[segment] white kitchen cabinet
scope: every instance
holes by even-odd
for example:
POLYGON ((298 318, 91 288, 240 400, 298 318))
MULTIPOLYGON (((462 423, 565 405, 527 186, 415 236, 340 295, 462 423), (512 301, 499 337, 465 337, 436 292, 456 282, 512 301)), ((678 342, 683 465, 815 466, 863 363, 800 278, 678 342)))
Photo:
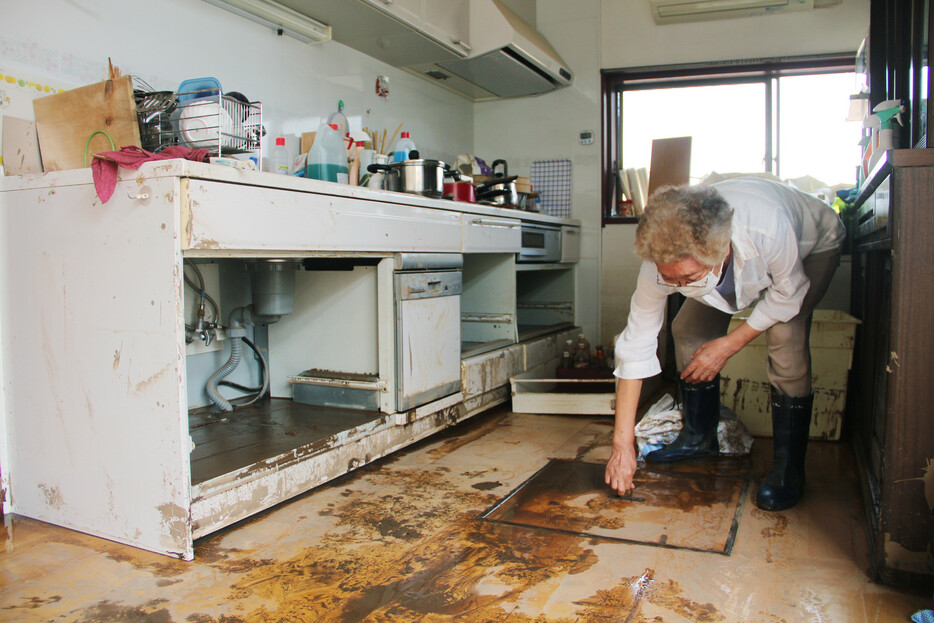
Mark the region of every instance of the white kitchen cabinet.
POLYGON ((581 244, 581 228, 577 227, 564 225, 561 229, 562 246, 561 263, 575 263, 580 260, 581 244))
POLYGON ((471 51, 470 36, 469 0, 423 0, 423 18, 421 28, 426 34, 455 51, 464 57, 471 51))
POLYGON ((469 37, 469 0, 360 0, 365 4, 409 26, 461 56, 465 56, 470 52, 469 37))
MULTIPOLYGON (((0 274, 0 319, 4 400, 1 466, 4 510, 183 559, 192 559, 195 540, 398 449, 508 398, 508 376, 524 370, 527 346, 515 342, 515 253, 475 253, 464 258, 465 292, 467 271, 492 271, 490 285, 501 292, 474 290, 474 301, 493 300, 502 309, 508 336, 501 363, 485 363, 496 374, 477 381, 473 363, 461 364, 462 384, 474 395, 454 394, 400 413, 387 397, 377 410, 339 407, 317 408, 291 400, 285 378, 307 365, 326 365, 334 359, 317 358, 321 332, 306 330, 331 314, 345 325, 330 346, 348 349, 339 366, 366 381, 384 397, 393 395, 396 326, 392 257, 401 252, 462 253, 464 204, 182 161, 164 161, 121 173, 113 197, 103 205, 96 196, 89 169, 0 179, 0 257, 7 270, 0 274), (268 258, 324 261, 348 260, 361 266, 341 276, 302 273, 302 312, 277 324, 255 329, 254 338, 270 357, 272 399, 226 418, 190 402, 189 384, 198 357, 226 357, 221 350, 187 354, 185 323, 191 289, 184 284, 185 259, 217 263, 219 275, 242 274, 247 263, 268 258), (259 442, 246 449, 236 442, 256 416, 259 442)), ((474 215, 508 220, 510 212, 473 205, 474 215)), ((221 317, 240 301, 220 296, 221 317)))
POLYGON ((461 215, 463 238, 463 253, 487 253, 491 252, 508 253, 518 253, 521 245, 521 221, 517 219, 505 218, 465 213, 461 215))
POLYGON ((343 196, 325 196, 313 193, 209 180, 184 179, 182 192, 183 250, 189 253, 212 254, 220 250, 256 253, 274 253, 296 251, 384 252, 392 251, 460 252, 462 244, 460 213, 407 206, 403 212, 398 205, 343 196), (279 222, 289 223, 289 228, 276 227, 279 222))

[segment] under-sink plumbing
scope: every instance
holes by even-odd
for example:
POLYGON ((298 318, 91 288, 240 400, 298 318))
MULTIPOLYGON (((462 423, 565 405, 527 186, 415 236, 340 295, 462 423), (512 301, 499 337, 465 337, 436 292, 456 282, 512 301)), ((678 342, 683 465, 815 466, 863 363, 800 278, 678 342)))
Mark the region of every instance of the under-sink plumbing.
MULTIPOLYGON (((228 360, 210 376, 206 384, 206 393, 214 405, 224 412, 233 411, 235 405, 221 395, 218 388, 222 384, 230 385, 242 390, 255 391, 254 398, 237 406, 246 406, 263 398, 269 390, 270 381, 267 361, 260 351, 247 336, 247 327, 274 324, 284 315, 292 313, 294 306, 295 271, 302 266, 298 260, 266 259, 249 262, 246 266, 252 273, 253 304, 235 308, 230 312, 227 327, 216 326, 203 329, 205 344, 209 344, 213 336, 219 339, 229 338, 230 354, 228 360), (240 365, 244 342, 252 349, 262 364, 262 385, 258 388, 247 388, 224 380, 240 365)), ((199 308, 199 323, 202 316, 204 293, 202 288, 202 304, 199 308)))

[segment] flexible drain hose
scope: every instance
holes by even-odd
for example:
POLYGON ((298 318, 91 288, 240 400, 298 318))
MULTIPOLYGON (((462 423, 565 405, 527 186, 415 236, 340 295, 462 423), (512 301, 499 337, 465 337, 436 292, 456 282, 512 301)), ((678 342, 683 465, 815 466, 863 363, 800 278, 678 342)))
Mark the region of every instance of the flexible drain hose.
POLYGON ((232 411, 233 407, 230 402, 221 395, 218 390, 218 383, 238 367, 240 362, 242 350, 242 341, 239 336, 230 341, 231 345, 231 352, 228 361, 209 378, 206 385, 206 393, 214 404, 223 411, 232 411))

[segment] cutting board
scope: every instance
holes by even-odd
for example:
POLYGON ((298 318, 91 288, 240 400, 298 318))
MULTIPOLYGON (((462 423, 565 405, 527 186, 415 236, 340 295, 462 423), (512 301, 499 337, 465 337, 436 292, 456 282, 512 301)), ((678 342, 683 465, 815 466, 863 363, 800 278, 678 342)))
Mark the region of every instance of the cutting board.
POLYGON ((87 167, 94 153, 115 150, 128 145, 141 146, 135 101, 130 75, 117 78, 37 99, 33 103, 43 167, 45 171, 85 168, 85 144, 88 147, 87 167), (104 134, 95 134, 88 145, 89 137, 98 130, 107 132, 113 140, 114 147, 104 134))
POLYGON ((5 175, 19 175, 42 172, 36 133, 35 122, 6 115, 3 117, 2 138, 2 152, 5 175))

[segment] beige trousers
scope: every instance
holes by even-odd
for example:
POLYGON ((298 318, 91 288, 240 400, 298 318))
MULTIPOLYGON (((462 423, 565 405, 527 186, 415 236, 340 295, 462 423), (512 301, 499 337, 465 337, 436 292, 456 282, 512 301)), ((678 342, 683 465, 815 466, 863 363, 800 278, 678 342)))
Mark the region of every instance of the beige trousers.
MULTIPOLYGON (((805 397, 811 393, 811 357, 809 347, 809 336, 812 312, 825 293, 840 260, 840 250, 831 250, 806 257, 802 262, 805 273, 811 283, 798 314, 787 322, 775 324, 766 331, 768 351, 767 375, 771 384, 775 386, 785 395, 791 397, 805 397)), ((687 298, 672 324, 676 361, 679 371, 684 370, 694 353, 702 344, 727 334, 731 315, 692 299, 687 298)))

